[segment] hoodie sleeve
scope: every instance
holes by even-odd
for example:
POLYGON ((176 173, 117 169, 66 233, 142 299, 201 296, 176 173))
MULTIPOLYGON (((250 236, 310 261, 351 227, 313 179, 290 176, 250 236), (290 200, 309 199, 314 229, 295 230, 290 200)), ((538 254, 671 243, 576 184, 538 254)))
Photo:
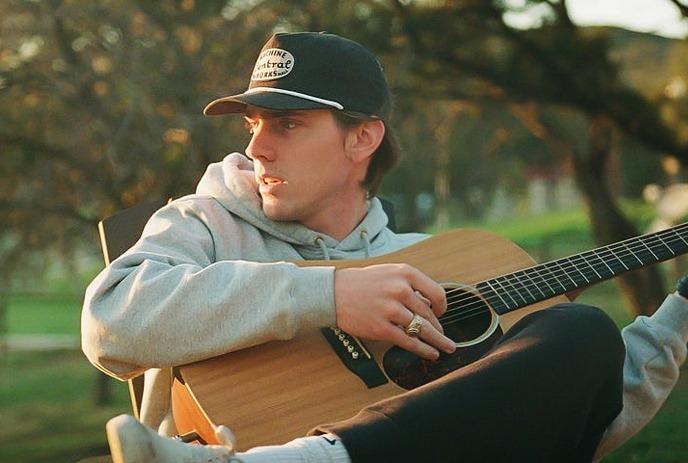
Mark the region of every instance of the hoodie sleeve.
POLYGON ((215 261, 213 237, 201 213, 190 208, 180 208, 172 204, 158 211, 146 225, 142 237, 131 249, 114 261, 98 275, 86 290, 82 316, 82 349, 91 362, 104 372, 121 379, 131 378, 150 368, 163 368, 192 362, 273 340, 292 338, 299 330, 334 324, 334 267, 301 267, 287 262, 261 263, 242 260, 215 261))
POLYGON ((686 345, 688 341, 688 301, 677 294, 670 294, 652 317, 641 316, 623 330, 622 335, 626 348, 626 355, 623 374, 624 383, 622 411, 609 426, 597 450, 595 461, 599 460, 623 444, 645 426, 655 415, 668 396, 678 380, 680 367, 686 359, 686 345))

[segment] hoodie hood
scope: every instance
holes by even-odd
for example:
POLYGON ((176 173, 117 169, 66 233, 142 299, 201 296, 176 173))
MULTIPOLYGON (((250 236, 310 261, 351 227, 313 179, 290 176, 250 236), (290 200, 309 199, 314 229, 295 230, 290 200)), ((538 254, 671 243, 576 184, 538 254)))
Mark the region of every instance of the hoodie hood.
POLYGON ((280 240, 292 244, 303 257, 308 259, 351 258, 359 258, 377 254, 374 249, 386 247, 386 227, 388 219, 379 200, 374 198, 368 202, 368 213, 355 229, 340 242, 325 234, 316 232, 297 222, 275 222, 264 215, 261 205, 261 199, 254 176, 253 162, 240 153, 233 153, 226 156, 221 162, 210 164, 197 187, 196 194, 212 196, 227 210, 264 232, 280 240))

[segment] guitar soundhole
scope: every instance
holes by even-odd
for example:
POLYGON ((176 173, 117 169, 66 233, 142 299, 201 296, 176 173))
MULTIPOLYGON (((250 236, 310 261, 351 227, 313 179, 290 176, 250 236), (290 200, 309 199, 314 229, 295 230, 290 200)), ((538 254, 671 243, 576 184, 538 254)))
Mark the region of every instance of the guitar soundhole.
POLYGON ((446 289, 448 309, 439 319, 444 329, 446 336, 458 343, 469 342, 479 337, 487 332, 491 325, 492 319, 492 313, 484 300, 472 292, 460 288, 446 289))
POLYGON ((435 361, 423 360, 410 352, 394 346, 385 353, 382 364, 385 372, 392 381, 401 387, 409 390, 439 378, 480 358, 498 341, 502 333, 492 312, 484 300, 468 289, 460 288, 446 289, 448 305, 448 310, 440 319, 446 335, 460 345, 453 354, 441 354, 439 359, 435 361))

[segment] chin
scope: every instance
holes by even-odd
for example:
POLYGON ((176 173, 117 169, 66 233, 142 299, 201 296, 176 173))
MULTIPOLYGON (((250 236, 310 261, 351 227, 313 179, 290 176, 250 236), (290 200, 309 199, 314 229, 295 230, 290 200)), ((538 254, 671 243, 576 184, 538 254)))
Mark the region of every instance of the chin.
POLYGON ((284 222, 297 220, 288 211, 275 205, 269 204, 264 203, 262 209, 267 218, 271 219, 269 220, 284 222))

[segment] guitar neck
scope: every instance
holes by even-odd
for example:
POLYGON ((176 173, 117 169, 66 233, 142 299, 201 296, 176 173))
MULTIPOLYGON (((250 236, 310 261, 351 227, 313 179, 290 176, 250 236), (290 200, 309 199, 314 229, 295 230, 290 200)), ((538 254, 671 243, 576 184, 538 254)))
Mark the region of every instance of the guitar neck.
POLYGON ((688 252, 688 222, 669 229, 632 238, 578 254, 541 264, 512 273, 478 283, 476 287, 498 314, 504 314, 546 299, 583 288, 645 266, 664 261, 688 252))

